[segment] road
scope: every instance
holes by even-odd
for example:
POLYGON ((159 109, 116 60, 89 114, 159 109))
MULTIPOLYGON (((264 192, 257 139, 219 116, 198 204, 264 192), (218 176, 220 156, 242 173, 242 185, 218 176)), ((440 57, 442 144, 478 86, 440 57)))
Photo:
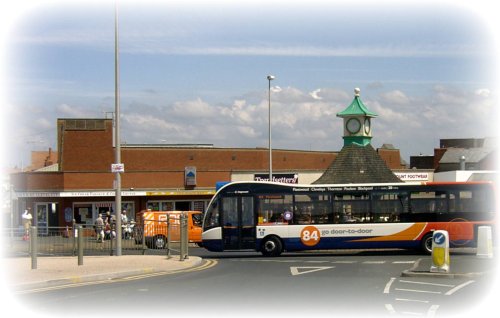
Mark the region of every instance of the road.
POLYGON ((200 249, 191 249, 191 254, 202 256, 206 261, 203 267, 169 275, 146 275, 124 279, 81 285, 69 288, 57 288, 39 293, 26 293, 21 296, 36 312, 58 317, 69 313, 94 315, 94 311, 99 308, 99 316, 113 315, 117 313, 159 315, 166 312, 178 314, 187 313, 191 315, 199 313, 203 316, 266 316, 289 314, 293 316, 328 314, 379 317, 388 315, 435 317, 466 315, 479 303, 480 296, 490 288, 487 277, 444 279, 417 277, 401 277, 401 272, 411 267, 422 255, 405 252, 343 252, 314 254, 310 253, 289 253, 277 258, 266 258, 257 253, 210 253, 200 249))

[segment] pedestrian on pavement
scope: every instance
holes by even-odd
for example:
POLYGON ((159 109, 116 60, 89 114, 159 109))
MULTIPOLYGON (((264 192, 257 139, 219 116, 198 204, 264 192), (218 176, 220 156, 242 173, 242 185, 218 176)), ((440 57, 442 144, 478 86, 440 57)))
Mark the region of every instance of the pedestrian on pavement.
POLYGON ((126 239, 128 237, 127 233, 128 227, 128 218, 126 212, 128 212, 124 209, 121 214, 121 221, 122 235, 122 239, 126 239))
POLYGON ((23 240, 27 240, 29 239, 30 229, 32 222, 32 218, 33 218, 30 212, 30 208, 27 208, 22 215, 22 221, 25 232, 24 237, 23 235, 23 240))
POLYGON ((96 235, 97 242, 98 242, 102 243, 104 238, 104 221, 102 218, 101 214, 98 214, 98 216, 95 221, 94 223, 94 227, 96 235))

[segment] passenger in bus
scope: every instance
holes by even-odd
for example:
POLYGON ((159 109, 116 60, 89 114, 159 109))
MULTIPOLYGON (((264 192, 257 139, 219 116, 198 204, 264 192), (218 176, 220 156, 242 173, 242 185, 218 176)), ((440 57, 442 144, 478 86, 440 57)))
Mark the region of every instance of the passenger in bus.
POLYGON ((360 218, 353 216, 352 212, 352 208, 351 205, 346 205, 343 207, 342 222, 343 223, 353 223, 360 222, 361 220, 360 218))
POLYGON ((301 224, 311 224, 311 213, 310 209, 306 209, 306 210, 301 212, 298 216, 298 223, 301 224))

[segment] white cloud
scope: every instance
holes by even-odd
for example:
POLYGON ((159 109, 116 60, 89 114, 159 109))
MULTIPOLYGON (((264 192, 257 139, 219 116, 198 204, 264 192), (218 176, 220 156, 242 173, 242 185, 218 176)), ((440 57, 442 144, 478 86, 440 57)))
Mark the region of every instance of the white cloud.
MULTIPOLYGON (((394 89, 373 94, 367 91, 360 97, 370 110, 379 115, 372 120, 374 148, 384 143, 392 143, 407 156, 419 152, 431 152, 437 138, 487 137, 495 134, 494 121, 490 120, 496 105, 495 94, 488 89, 472 90, 461 90, 442 85, 432 88, 426 97, 413 95, 403 89, 394 89)), ((267 94, 263 93, 257 99, 255 94, 246 93, 225 104, 209 102, 200 98, 164 105, 161 95, 145 103, 122 103, 122 139, 128 143, 161 143, 163 139, 168 143, 211 143, 221 147, 261 147, 267 145, 268 129, 268 105, 267 94)), ((273 94, 272 112, 273 148, 339 151, 342 146, 342 120, 335 115, 349 105, 354 94, 335 87, 324 87, 312 90, 320 99, 315 98, 308 92, 289 86, 273 94)), ((42 113, 35 111, 38 107, 32 106, 33 111, 18 111, 14 104, 8 107, 10 115, 18 125, 15 131, 32 139, 41 131, 49 131, 53 136, 44 136, 55 148, 55 122, 58 117, 76 118, 91 117, 102 114, 66 103, 62 103, 42 113)))
POLYGON ((174 103, 173 109, 172 113, 180 117, 188 119, 194 117, 199 118, 201 117, 206 118, 211 118, 214 114, 214 109, 210 105, 205 102, 200 99, 202 98, 198 98, 195 100, 178 102, 174 103))
POLYGON ((62 117, 76 118, 80 118, 91 117, 93 114, 95 117, 95 112, 89 111, 80 107, 76 106, 72 106, 67 104, 60 104, 56 107, 55 111, 62 117))
POLYGON ((382 93, 381 96, 383 102, 387 102, 393 104, 408 105, 410 102, 410 100, 402 91, 398 90, 393 90, 393 91, 382 93))
POLYGON ((475 92, 476 95, 484 98, 488 98, 490 96, 491 92, 490 90, 485 88, 480 88, 482 89, 477 89, 475 92))
POLYGON ((317 89, 309 93, 309 94, 312 98, 316 100, 319 100, 324 99, 318 95, 321 91, 321 89, 317 89))

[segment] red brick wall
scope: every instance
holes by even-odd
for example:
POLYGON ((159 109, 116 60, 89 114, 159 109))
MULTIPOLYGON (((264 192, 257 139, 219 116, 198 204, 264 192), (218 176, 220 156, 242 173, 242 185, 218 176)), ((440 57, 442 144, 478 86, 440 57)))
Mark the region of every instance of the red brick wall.
POLYGON ((382 149, 381 148, 377 149, 377 151, 380 156, 385 162, 387 166, 391 169, 400 169, 405 168, 405 167, 401 165, 401 161, 400 154, 399 150, 387 149, 382 149))

